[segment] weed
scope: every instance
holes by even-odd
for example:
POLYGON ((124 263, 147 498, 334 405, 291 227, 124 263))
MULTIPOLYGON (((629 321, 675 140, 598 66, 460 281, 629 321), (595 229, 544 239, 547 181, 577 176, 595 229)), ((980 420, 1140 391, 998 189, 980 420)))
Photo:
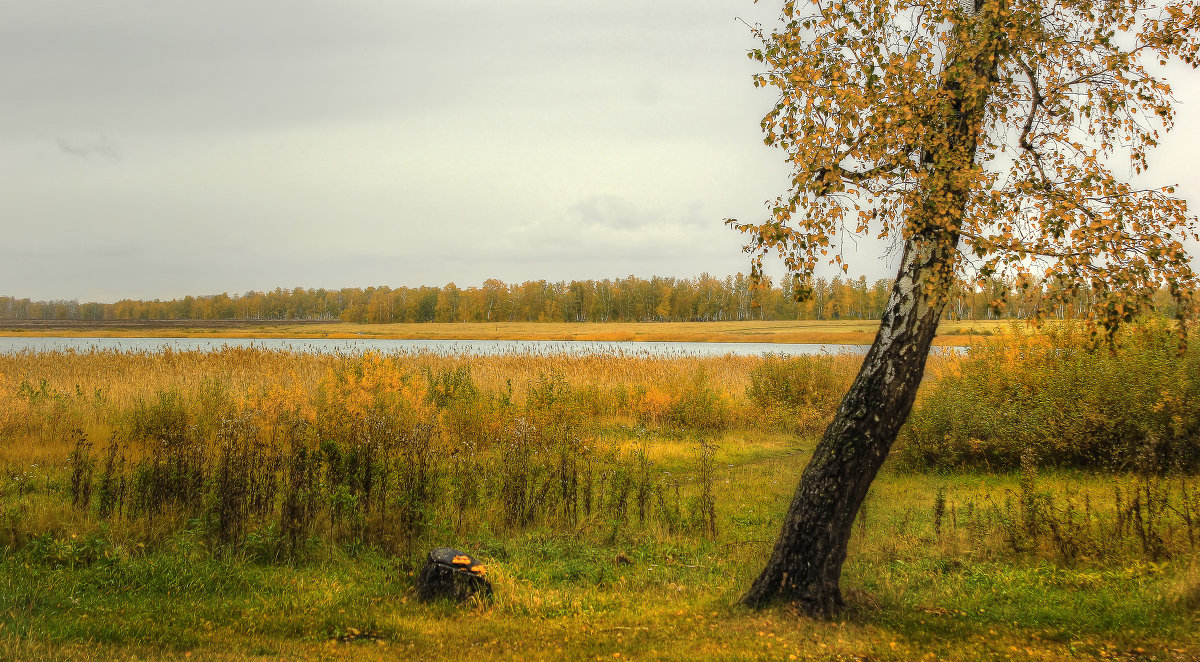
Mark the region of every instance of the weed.
POLYGON ((86 510, 91 503, 92 479, 95 465, 95 461, 90 454, 92 444, 83 430, 75 429, 72 434, 74 439, 73 448, 68 458, 71 468, 70 488, 73 507, 86 510))

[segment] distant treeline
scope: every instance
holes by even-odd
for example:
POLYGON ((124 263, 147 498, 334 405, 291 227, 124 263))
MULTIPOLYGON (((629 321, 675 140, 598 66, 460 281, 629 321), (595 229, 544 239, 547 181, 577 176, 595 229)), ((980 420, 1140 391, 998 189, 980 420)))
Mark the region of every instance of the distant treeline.
MULTIPOLYGON (((815 279, 810 298, 797 302, 792 281, 755 288, 749 278, 741 274, 719 278, 705 274, 692 278, 661 277, 549 282, 540 280, 511 285, 492 278, 477 287, 460 288, 452 283, 442 286, 345 288, 337 290, 296 288, 231 295, 226 293, 164 301, 123 300, 113 303, 81 303, 72 300, 38 301, 0 296, 0 320, 138 320, 175 319, 340 320, 354 323, 555 321, 602 322, 878 319, 885 305, 892 281, 859 279, 815 279)), ((1083 316, 1093 303, 1090 291, 1059 298, 1051 286, 992 279, 972 286, 961 282, 945 315, 951 319, 1029 318, 1041 306, 1050 317, 1067 318, 1083 316)), ((1168 314, 1174 314, 1168 297, 1163 295, 1158 309, 1168 314)))

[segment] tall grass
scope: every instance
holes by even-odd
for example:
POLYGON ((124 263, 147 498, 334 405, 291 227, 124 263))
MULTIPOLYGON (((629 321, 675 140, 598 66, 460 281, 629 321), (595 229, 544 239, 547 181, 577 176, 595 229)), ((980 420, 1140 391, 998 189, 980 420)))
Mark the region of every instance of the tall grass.
POLYGON ((854 373, 846 368, 847 357, 841 356, 820 355, 811 357, 784 358, 768 356, 750 372, 746 396, 767 421, 800 434, 819 434, 835 413, 842 396, 850 386, 854 373))
POLYGON ((744 359, 653 359, 642 357, 443 357, 428 355, 334 357, 248 350, 225 350, 211 353, 168 352, 161 356, 111 352, 15 355, 2 359, 7 394, 0 415, 6 466, 19 466, 37 455, 60 469, 27 505, 40 511, 39 517, 13 517, 5 540, 10 544, 47 532, 66 531, 79 519, 100 523, 146 544, 186 529, 200 532, 212 548, 254 553, 272 561, 294 558, 323 549, 368 547, 410 557, 430 531, 462 535, 481 530, 507 531, 542 527, 615 537, 628 530, 658 530, 667 535, 715 535, 711 437, 757 420, 738 393, 755 362, 744 359), (696 458, 680 466, 679 453, 668 453, 663 467, 650 447, 651 436, 696 458))
MULTIPOLYGON (((212 548, 275 562, 365 547, 408 558, 427 542, 494 532, 547 530, 611 541, 634 532, 717 540, 728 478, 720 462, 753 458, 761 450, 746 439, 783 432, 811 438, 827 424, 861 359, 848 356, 783 358, 514 355, 479 357, 420 354, 337 356, 227 348, 216 352, 24 353, 0 357, 0 495, 6 504, 0 544, 21 546, 40 536, 106 530, 135 544, 157 545, 186 530, 212 548)), ((1165 327, 1147 324, 1119 336, 1114 347, 1096 346, 1079 330, 1064 328, 1041 333, 1012 330, 960 357, 937 356, 897 454, 908 467, 1036 468, 1049 466, 1157 473, 1195 468, 1200 417, 1198 349, 1178 358, 1165 327)), ((1035 512, 1067 519, 1038 531, 1074 531, 1073 517, 1091 506, 1058 501, 1035 512)), ((1186 495, 1172 499, 1144 496, 1138 504, 1170 503, 1182 529, 1194 531, 1186 495)), ((936 509, 939 532, 956 528, 961 508, 944 499, 936 509)), ((1008 521, 1003 508, 988 510, 987 531, 1004 531, 1008 521)), ((974 515, 988 509, 981 503, 965 506, 974 515)), ((1029 499, 1011 501, 1034 513, 1029 499)), ((1129 505, 1112 505, 1109 519, 1129 505)))
POLYGON ((1063 326, 1036 333, 1018 326, 971 348, 965 359, 941 365, 912 413, 899 447, 901 460, 920 467, 980 467, 1006 471, 1030 462, 1035 465, 1139 472, 1194 471, 1200 463, 1200 337, 1194 335, 1185 352, 1180 355, 1176 333, 1164 324, 1147 319, 1117 335, 1112 344, 1097 341, 1078 327, 1063 326))

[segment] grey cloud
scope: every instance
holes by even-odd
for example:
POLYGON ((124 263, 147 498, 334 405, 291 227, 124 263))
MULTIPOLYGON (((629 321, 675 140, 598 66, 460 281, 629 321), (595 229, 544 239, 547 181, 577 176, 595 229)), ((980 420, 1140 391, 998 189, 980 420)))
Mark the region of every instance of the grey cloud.
POLYGON ((536 111, 546 107, 577 110, 615 92, 641 104, 669 96, 659 80, 733 75, 742 80, 745 66, 724 40, 744 30, 733 22, 736 2, 690 3, 682 14, 672 2, 664 6, 617 2, 599 5, 553 2, 439 2, 416 8, 408 3, 236 3, 220 1, 188 6, 140 0, 117 0, 99 5, 88 2, 36 3, 6 14, 0 24, 0 79, 8 98, 0 116, 25 122, 98 123, 102 126, 142 126, 149 130, 210 131, 219 128, 320 121, 336 117, 374 117, 501 107, 536 111), (728 58, 695 57, 716 48, 731 50, 728 58))
POLYGON ((630 229, 642 227, 652 223, 652 217, 646 212, 638 209, 629 201, 616 195, 598 195, 581 200, 570 206, 566 214, 571 223, 615 229, 630 229))
POLYGON ((607 194, 592 196, 581 200, 567 208, 566 217, 569 225, 580 225, 609 230, 669 229, 695 227, 718 222, 716 218, 706 218, 698 203, 693 202, 686 204, 680 209, 671 210, 651 209, 639 207, 629 200, 619 196, 607 194))
POLYGON ((671 264, 695 260, 697 264, 710 265, 726 254, 737 260, 738 238, 723 228, 716 214, 709 212, 695 201, 670 209, 636 203, 622 196, 605 194, 585 197, 572 204, 560 214, 529 221, 514 228, 503 235, 504 253, 517 260, 542 261, 554 260, 560 264, 592 262, 599 256, 612 261, 632 261, 655 273, 673 273, 680 270, 671 264))
POLYGON ((758 123, 774 99, 749 83, 756 65, 743 55, 755 42, 735 15, 753 21, 773 17, 778 8, 742 0, 610 0, 588 3, 553 0, 440 0, 424 2, 381 0, 174 3, 157 0, 50 0, 0 3, 0 178, 6 186, 0 205, 0 285, 18 296, 112 300, 292 286, 319 287, 476 283, 490 277, 515 280, 724 273, 747 269, 740 236, 721 225, 721 218, 759 219, 764 201, 785 189, 789 179, 780 155, 763 146, 758 123), (120 157, 120 167, 95 167, 120 157))
POLYGON ((59 137, 55 141, 60 151, 66 154, 81 158, 88 159, 93 156, 98 156, 110 160, 121 160, 121 152, 118 145, 105 136, 89 141, 75 141, 59 137))

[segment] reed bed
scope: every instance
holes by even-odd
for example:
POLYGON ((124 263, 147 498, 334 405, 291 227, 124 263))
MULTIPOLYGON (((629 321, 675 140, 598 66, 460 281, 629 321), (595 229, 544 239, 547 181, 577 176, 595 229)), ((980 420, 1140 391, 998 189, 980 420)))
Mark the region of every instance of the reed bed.
MULTIPOLYGON (((815 388, 809 377, 820 374, 823 389, 834 372, 847 384, 858 358, 781 359, 563 355, 448 356, 417 354, 343 356, 224 348, 216 352, 28 352, 0 358, 0 435, 0 463, 10 475, 6 496, 17 496, 3 540, 19 546, 43 533, 60 534, 89 521, 144 544, 163 540, 188 527, 203 529, 214 548, 248 550, 273 560, 296 558, 322 549, 367 546, 410 557, 425 535, 549 526, 615 538, 626 528, 653 529, 668 535, 716 536, 713 444, 730 430, 777 424, 799 401, 768 408, 770 376, 809 362, 817 367, 788 388, 815 388), (40 475, 41 486, 25 478, 30 468, 40 475)), ((836 401, 825 397, 821 409, 829 416, 836 401)))
MULTIPOLYGON (((717 465, 798 447, 795 441, 769 448, 763 438, 812 439, 829 422, 861 359, 857 356, 741 357, 552 354, 450 355, 419 353, 344 355, 229 348, 213 351, 24 352, 0 357, 0 469, 6 473, 7 544, 83 526, 111 526, 142 542, 166 539, 184 527, 201 528, 216 548, 253 549, 274 560, 362 545, 410 556, 424 537, 545 527, 615 539, 625 530, 653 530, 665 535, 717 538, 717 465)), ((1157 475, 1190 470, 1200 453, 1200 381, 1196 348, 1177 356, 1167 327, 1147 322, 1104 347, 1070 326, 1035 333, 1016 327, 964 355, 938 353, 898 452, 900 467, 1024 468, 1085 467, 1157 475), (1137 372, 1116 384, 1122 365, 1137 372)), ((1002 519, 992 518, 990 530, 1002 530, 1002 519)))

